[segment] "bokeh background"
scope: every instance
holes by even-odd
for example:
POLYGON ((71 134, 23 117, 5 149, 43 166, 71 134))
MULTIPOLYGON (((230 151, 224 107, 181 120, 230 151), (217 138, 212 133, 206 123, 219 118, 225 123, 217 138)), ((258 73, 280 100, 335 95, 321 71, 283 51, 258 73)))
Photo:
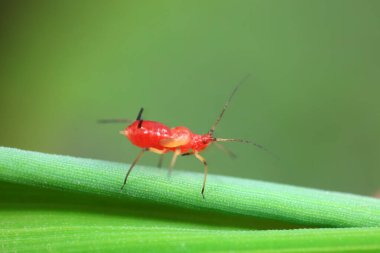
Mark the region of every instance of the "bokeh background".
MULTIPOLYGON (((160 121, 170 126, 184 125, 200 133, 206 132, 215 120, 232 89, 246 74, 251 73, 251 77, 240 89, 216 132, 218 137, 235 137, 255 140, 279 156, 279 160, 252 146, 232 143, 225 145, 239 155, 234 161, 213 147, 204 152, 212 173, 369 195, 373 195, 380 187, 380 1, 329 1, 248 1, 0 1, 0 145, 44 152, 124 162, 131 162, 139 151, 118 133, 125 125, 103 125, 95 123, 98 119, 120 117, 135 118, 140 107, 145 106, 144 118, 160 121)), ((178 159, 176 170, 203 171, 203 166, 191 156, 178 159)), ((159 156, 149 153, 140 163, 155 166, 159 156)))

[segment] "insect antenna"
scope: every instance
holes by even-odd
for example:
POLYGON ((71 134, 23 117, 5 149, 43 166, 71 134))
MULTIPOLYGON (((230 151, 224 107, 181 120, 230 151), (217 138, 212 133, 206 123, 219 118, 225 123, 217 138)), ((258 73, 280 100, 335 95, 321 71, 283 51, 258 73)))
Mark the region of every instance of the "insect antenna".
POLYGON ((232 138, 213 138, 213 140, 212 141, 217 143, 218 142, 237 142, 251 144, 261 149, 271 155, 277 160, 279 160, 279 157, 275 154, 270 151, 260 144, 254 142, 249 140, 238 139, 232 138))
POLYGON ((212 137, 216 127, 222 118, 225 112, 228 107, 230 102, 232 99, 232 98, 242 83, 243 84, 250 76, 250 74, 248 74, 238 83, 232 92, 224 105, 224 106, 219 116, 216 120, 214 124, 211 127, 208 133, 208 135, 209 133, 212 137))
POLYGON ((241 139, 229 138, 213 138, 213 141, 218 142, 238 142, 251 144, 261 149, 266 149, 261 145, 251 141, 241 139))

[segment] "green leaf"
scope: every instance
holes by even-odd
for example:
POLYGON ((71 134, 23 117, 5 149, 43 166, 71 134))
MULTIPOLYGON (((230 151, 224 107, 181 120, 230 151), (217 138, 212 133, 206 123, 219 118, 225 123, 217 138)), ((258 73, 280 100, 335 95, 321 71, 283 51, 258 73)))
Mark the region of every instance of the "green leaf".
POLYGON ((126 249, 133 251, 168 251, 172 252, 197 251, 246 251, 259 250, 256 252, 380 252, 380 201, 373 198, 235 178, 213 175, 209 175, 204 200, 200 193, 203 175, 199 173, 180 172, 175 171, 169 179, 166 170, 137 166, 132 173, 123 192, 119 189, 129 165, 110 162, 39 153, 8 148, 0 148, 0 251, 35 252, 47 251, 52 252, 114 252, 126 249))

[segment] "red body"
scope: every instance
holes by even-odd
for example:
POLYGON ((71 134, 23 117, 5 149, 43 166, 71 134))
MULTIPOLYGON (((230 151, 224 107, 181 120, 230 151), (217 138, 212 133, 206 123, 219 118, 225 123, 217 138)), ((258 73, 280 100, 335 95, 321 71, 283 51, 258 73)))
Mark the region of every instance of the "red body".
POLYGON ((139 127, 140 120, 136 120, 124 130, 124 135, 130 140, 132 144, 141 148, 147 148, 154 149, 153 152, 164 153, 171 151, 179 150, 181 154, 191 152, 200 152, 206 148, 213 140, 212 136, 208 134, 201 135, 192 133, 188 128, 180 126, 174 128, 170 128, 161 123, 153 121, 143 121, 140 128, 139 127))
MULTIPOLYGON (((169 174, 175 163, 177 158, 181 154, 192 155, 204 164, 204 178, 201 193, 204 199, 204 193, 206 182, 208 167, 206 159, 199 154, 203 150, 208 147, 211 143, 215 142, 217 146, 228 154, 234 157, 233 153, 216 142, 236 142, 251 143, 261 148, 263 147, 252 142, 239 139, 214 138, 213 134, 215 130, 230 102, 233 96, 239 87, 249 76, 248 74, 234 89, 226 102, 220 114, 213 125, 211 127, 207 134, 196 134, 192 132, 188 128, 181 126, 171 128, 161 123, 153 121, 146 121, 142 119, 142 115, 144 108, 141 108, 137 116, 135 121, 120 133, 124 135, 130 140, 132 144, 141 148, 140 152, 131 165, 126 175, 121 189, 123 189, 132 170, 142 156, 147 150, 161 155, 158 167, 160 167, 162 163, 162 155, 171 151, 174 152, 169 168, 169 174)), ((121 121, 116 119, 112 122, 119 122, 121 121)))

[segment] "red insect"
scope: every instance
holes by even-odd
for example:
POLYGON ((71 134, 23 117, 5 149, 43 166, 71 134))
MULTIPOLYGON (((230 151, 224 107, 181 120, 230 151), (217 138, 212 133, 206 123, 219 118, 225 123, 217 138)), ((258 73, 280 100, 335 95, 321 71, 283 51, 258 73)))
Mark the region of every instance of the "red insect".
MULTIPOLYGON (((124 130, 120 132, 128 138, 132 144, 142 149, 131 165, 126 175, 121 189, 123 189, 132 170, 136 164, 146 151, 150 151, 161 155, 160 164, 162 163, 162 156, 170 151, 174 153, 170 164, 169 171, 173 168, 178 156, 193 155, 204 164, 204 178, 201 193, 204 199, 204 194, 206 183, 208 168, 206 160, 200 153, 212 143, 225 142, 237 142, 250 143, 260 148, 264 148, 262 146, 253 142, 241 139, 219 138, 214 137, 214 132, 216 127, 220 121, 228 106, 233 96, 236 92, 241 84, 249 77, 247 76, 235 87, 225 104, 219 116, 208 132, 205 134, 198 134, 194 133, 189 129, 183 126, 171 128, 159 122, 144 120, 142 118, 143 108, 141 108, 135 121, 124 130)), ((122 122, 126 120, 106 120, 101 122, 122 122)), ((232 156, 233 154, 222 146, 217 145, 232 156)))

